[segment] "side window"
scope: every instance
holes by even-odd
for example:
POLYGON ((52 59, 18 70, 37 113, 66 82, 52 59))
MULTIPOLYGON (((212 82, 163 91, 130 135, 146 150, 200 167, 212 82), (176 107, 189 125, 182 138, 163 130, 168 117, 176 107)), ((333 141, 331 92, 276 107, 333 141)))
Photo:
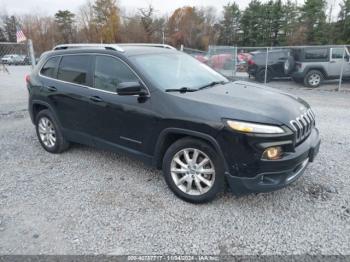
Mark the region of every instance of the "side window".
POLYGON ((60 57, 53 57, 47 60, 47 61, 42 68, 40 72, 41 75, 52 78, 56 78, 56 74, 55 76, 57 66, 59 61, 60 57))
POLYGON ((95 70, 94 75, 94 87, 99 89, 112 92, 116 92, 117 85, 122 82, 136 82, 139 80, 131 70, 122 62, 115 58, 108 56, 96 56, 95 70))
POLYGON ((68 56, 63 56, 59 67, 57 79, 77 84, 86 85, 88 85, 88 75, 90 70, 91 60, 91 56, 89 55, 66 55, 68 56))
MULTIPOLYGON (((332 48, 332 59, 342 59, 343 57, 344 48, 332 48)), ((344 58, 347 58, 347 54, 345 51, 344 58)))
POLYGON ((307 49, 306 47, 305 52, 305 59, 327 59, 328 57, 328 49, 326 48, 319 48, 307 49))

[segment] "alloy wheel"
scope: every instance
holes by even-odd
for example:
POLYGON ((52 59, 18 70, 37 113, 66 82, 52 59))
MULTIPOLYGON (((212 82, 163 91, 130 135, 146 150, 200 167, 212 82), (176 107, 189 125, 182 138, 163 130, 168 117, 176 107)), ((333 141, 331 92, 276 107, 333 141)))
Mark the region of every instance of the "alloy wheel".
POLYGON ((319 85, 321 80, 321 76, 319 74, 313 73, 315 74, 311 74, 309 77, 308 81, 311 86, 315 86, 319 85))
POLYGON ((50 119, 46 117, 41 117, 38 123, 38 130, 40 138, 42 142, 46 147, 51 148, 55 146, 56 142, 56 132, 53 124, 50 119))
POLYGON ((215 179, 215 168, 213 163, 211 159, 205 153, 198 149, 192 148, 185 148, 176 153, 173 158, 171 164, 171 176, 176 186, 183 192, 190 195, 202 195, 206 193, 213 187, 215 179))

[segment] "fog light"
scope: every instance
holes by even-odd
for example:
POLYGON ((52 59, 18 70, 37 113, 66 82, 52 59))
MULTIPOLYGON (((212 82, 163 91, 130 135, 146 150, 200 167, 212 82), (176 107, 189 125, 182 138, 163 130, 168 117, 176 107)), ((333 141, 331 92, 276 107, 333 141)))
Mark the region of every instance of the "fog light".
POLYGON ((271 160, 276 160, 281 158, 283 152, 281 147, 279 146, 275 147, 270 147, 266 149, 263 153, 263 158, 271 160))

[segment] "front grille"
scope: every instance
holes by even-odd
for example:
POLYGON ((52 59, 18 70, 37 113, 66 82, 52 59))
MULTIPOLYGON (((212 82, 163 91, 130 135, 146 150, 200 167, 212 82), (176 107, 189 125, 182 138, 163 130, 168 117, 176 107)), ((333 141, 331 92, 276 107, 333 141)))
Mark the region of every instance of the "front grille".
POLYGON ((296 136, 296 144, 297 144, 304 140, 310 134, 312 129, 315 125, 315 115, 311 109, 308 109, 306 112, 295 119, 290 121, 290 123, 296 136))

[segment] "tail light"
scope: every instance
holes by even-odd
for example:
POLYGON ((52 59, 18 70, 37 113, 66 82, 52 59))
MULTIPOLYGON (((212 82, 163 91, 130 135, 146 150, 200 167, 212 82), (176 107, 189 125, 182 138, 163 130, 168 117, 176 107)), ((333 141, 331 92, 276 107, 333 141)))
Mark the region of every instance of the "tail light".
POLYGON ((30 75, 28 74, 25 75, 25 80, 28 85, 30 81, 30 75))
POLYGON ((248 65, 255 65, 255 61, 253 59, 249 59, 248 61, 248 65))
POLYGON ((296 63, 296 67, 297 69, 301 69, 302 66, 301 63, 296 63))

